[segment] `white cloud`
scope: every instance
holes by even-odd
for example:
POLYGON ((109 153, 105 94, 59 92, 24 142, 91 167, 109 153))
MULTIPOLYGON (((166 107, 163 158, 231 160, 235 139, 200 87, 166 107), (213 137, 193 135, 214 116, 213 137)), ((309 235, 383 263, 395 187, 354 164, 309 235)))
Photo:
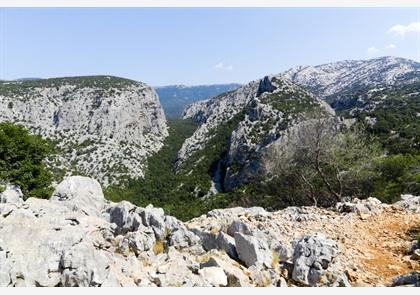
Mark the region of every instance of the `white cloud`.
POLYGON ((396 45, 391 43, 392 44, 389 44, 385 45, 385 49, 389 50, 394 49, 397 47, 396 45))
POLYGON ((375 46, 372 46, 367 49, 367 54, 370 56, 377 54, 379 51, 375 46))
POLYGON ((395 25, 388 30, 388 33, 391 33, 395 35, 403 37, 408 33, 420 33, 420 22, 413 22, 407 25, 403 25, 399 24, 395 25))
POLYGON ((233 70, 233 66, 231 65, 226 65, 222 62, 220 62, 213 67, 216 69, 225 70, 229 71, 233 70))
POLYGON ((214 66, 215 69, 219 69, 223 68, 223 62, 220 62, 214 66))

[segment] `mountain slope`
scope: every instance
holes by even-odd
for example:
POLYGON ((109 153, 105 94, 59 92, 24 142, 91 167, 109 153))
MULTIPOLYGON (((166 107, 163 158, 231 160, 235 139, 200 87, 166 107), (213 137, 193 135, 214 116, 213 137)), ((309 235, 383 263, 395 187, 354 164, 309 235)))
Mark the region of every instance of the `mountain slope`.
POLYGON ((387 56, 379 58, 367 60, 348 60, 315 66, 302 66, 290 69, 282 74, 286 77, 306 88, 310 91, 327 99, 331 99, 343 92, 352 91, 359 88, 374 87, 380 85, 385 85, 408 84, 416 81, 420 81, 420 63, 407 59, 387 56))
POLYGON ((420 63, 408 59, 392 57, 383 57, 370 60, 358 61, 351 60, 315 66, 299 67, 286 71, 284 75, 306 88, 322 96, 339 114, 351 118, 356 118, 360 121, 368 124, 368 131, 379 136, 383 145, 388 151, 396 153, 401 152, 414 152, 418 149, 420 132, 419 126, 420 100, 419 96, 420 84, 420 63))
POLYGON ((411 84, 388 86, 377 88, 361 90, 341 96, 341 99, 335 104, 335 108, 344 116, 351 118, 356 118, 360 121, 368 125, 368 130, 374 134, 379 136, 385 147, 391 152, 396 153, 400 152, 411 153, 418 153, 420 146, 420 82, 416 82, 411 84))
POLYGON ((267 159, 272 149, 277 149, 286 138, 291 127, 316 116, 333 116, 334 112, 326 103, 282 76, 268 76, 260 80, 251 82, 235 91, 221 95, 213 99, 192 104, 184 111, 183 118, 192 120, 199 124, 197 131, 185 141, 178 154, 177 168, 179 173, 204 175, 208 170, 212 179, 211 183, 204 181, 196 187, 198 195, 223 191, 228 191, 239 185, 253 181, 269 172, 270 167, 266 165, 267 159))
POLYGON ((201 100, 209 99, 222 93, 234 90, 240 87, 240 84, 233 83, 231 84, 226 84, 204 85, 192 86, 176 85, 170 86, 154 87, 159 96, 160 101, 165 112, 166 118, 171 119, 180 118, 183 110, 186 106, 194 102, 201 100))
POLYGON ((142 177, 147 157, 161 148, 163 139, 167 136, 167 128, 165 118, 157 97, 153 89, 143 83, 116 77, 106 76, 90 76, 88 77, 75 77, 0 83, 0 121, 10 121, 21 124, 27 127, 34 133, 55 141, 60 151, 57 156, 48 160, 49 165, 58 171, 72 171, 95 177, 103 184, 117 183, 122 179, 129 177, 142 177))

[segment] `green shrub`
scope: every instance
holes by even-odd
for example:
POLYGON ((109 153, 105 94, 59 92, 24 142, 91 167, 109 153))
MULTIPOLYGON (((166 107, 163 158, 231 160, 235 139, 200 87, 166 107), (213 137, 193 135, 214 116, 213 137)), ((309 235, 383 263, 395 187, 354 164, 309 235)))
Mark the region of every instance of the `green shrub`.
POLYGON ((373 195, 384 202, 391 203, 399 200, 401 194, 409 194, 420 195, 420 154, 398 154, 394 155, 391 155, 376 162, 374 169, 379 175, 373 183, 373 187, 375 188, 373 195))
POLYGON ((52 151, 51 145, 45 140, 38 136, 30 135, 28 131, 22 126, 7 122, 0 124, 0 179, 10 182, 19 186, 27 199, 28 197, 49 198, 51 193, 50 187, 52 178, 51 174, 46 168, 43 161, 52 151))

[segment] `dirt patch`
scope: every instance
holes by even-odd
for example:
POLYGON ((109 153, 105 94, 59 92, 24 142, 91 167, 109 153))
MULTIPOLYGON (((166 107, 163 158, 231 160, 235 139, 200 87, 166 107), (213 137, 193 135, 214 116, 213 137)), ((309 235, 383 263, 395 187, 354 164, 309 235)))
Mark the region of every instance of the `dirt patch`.
POLYGON ((409 251, 411 243, 414 239, 412 234, 419 231, 420 218, 420 214, 407 214, 404 212, 391 209, 387 209, 380 214, 370 216, 364 220, 355 221, 354 226, 351 226, 352 233, 343 245, 342 244, 344 256, 348 256, 344 253, 358 253, 358 255, 350 255, 353 260, 354 275, 353 283, 357 284, 382 285, 391 285, 393 277, 415 271, 420 271, 420 263, 411 259, 409 251))

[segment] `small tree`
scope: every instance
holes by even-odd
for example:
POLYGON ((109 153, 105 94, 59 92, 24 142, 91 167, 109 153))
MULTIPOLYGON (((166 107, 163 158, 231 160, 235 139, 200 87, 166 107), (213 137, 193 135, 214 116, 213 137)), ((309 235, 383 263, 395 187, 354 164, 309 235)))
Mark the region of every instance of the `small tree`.
POLYGON ((293 133, 283 150, 275 150, 275 164, 273 172, 273 176, 294 178, 294 190, 310 199, 315 206, 319 204, 328 205, 341 201, 346 197, 350 197, 357 192, 359 187, 363 187, 365 178, 369 177, 365 169, 374 158, 380 155, 378 145, 374 143, 368 143, 365 136, 359 128, 349 128, 333 119, 329 118, 319 118, 302 122, 293 133))
POLYGON ((51 173, 46 168, 43 161, 49 154, 53 150, 47 141, 38 136, 30 135, 28 131, 22 126, 7 122, 0 123, 0 179, 19 185, 25 197, 49 198, 51 191, 50 187, 52 178, 51 173))

